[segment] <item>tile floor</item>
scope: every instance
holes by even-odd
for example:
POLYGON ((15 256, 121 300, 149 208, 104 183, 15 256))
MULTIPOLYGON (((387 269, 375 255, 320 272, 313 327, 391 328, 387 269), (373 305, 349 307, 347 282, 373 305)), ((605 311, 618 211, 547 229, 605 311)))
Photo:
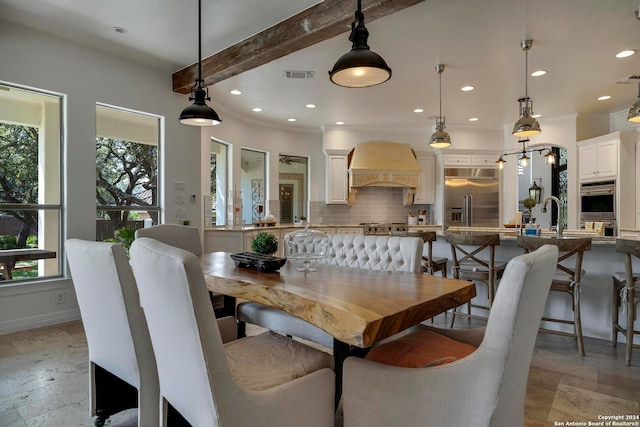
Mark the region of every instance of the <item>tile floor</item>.
MULTIPOLYGON (((88 414, 88 402, 87 347, 82 325, 79 321, 0 336, 0 427, 23 427, 27 426, 52 427, 93 426, 88 414)), ((559 426, 563 422, 598 421, 598 415, 640 415, 640 349, 634 352, 631 368, 624 365, 625 344, 619 344, 618 348, 612 348, 609 341, 585 338, 587 357, 577 356, 576 343, 569 338, 539 334, 530 371, 525 410, 526 427, 559 426)), ((136 425, 135 409, 111 417, 109 426, 128 427, 136 425)), ((442 315, 435 323, 447 322, 442 315)), ((341 426, 341 417, 337 418, 336 426, 341 426)))

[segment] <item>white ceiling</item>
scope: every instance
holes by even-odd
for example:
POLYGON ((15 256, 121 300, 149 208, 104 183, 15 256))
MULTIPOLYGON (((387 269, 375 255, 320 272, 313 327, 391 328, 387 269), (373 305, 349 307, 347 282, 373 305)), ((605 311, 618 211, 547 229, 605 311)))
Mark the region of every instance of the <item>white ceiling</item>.
MULTIPOLYGON (((370 33, 369 46, 383 57, 394 71, 391 80, 379 86, 360 89, 341 88, 330 83, 327 73, 337 59, 350 49, 347 27, 343 34, 214 85, 209 89, 213 100, 210 104, 224 118, 224 112, 297 129, 319 129, 341 120, 350 126, 384 129, 425 129, 426 134, 431 133, 438 110, 438 76, 434 67, 438 62, 446 65, 442 78, 443 110, 449 130, 463 127, 498 128, 518 120, 517 99, 524 96, 525 77, 525 55, 519 43, 526 35, 534 40, 529 56, 529 72, 540 69, 548 71, 544 77, 529 77, 529 96, 534 100, 534 113, 542 114, 543 130, 545 119, 572 114, 607 114, 628 109, 638 95, 637 84, 615 84, 630 75, 640 75, 640 52, 626 59, 615 59, 616 52, 627 49, 640 49, 640 22, 633 12, 640 7, 640 0, 429 0, 377 21, 365 21, 370 33), (314 79, 290 80, 283 78, 284 70, 314 71, 314 79), (470 92, 459 91, 466 83, 476 87, 470 92), (228 94, 231 89, 243 90, 241 97, 228 94), (611 100, 597 101, 600 95, 611 95, 611 100), (250 111, 255 105, 264 109, 260 114, 250 111), (308 103, 318 104, 313 111, 304 107, 308 103), (418 115, 412 111, 419 106, 426 111, 418 115), (478 121, 470 124, 469 117, 479 117, 478 121), (290 116, 298 120, 294 123, 286 122, 290 116)), ((197 61, 197 1, 173 0, 0 0, 0 17, 165 70, 169 74, 197 61), (113 30, 117 25, 129 31, 120 35, 113 30)), ((203 55, 207 56, 254 34, 316 3, 312 0, 203 0, 203 55)))

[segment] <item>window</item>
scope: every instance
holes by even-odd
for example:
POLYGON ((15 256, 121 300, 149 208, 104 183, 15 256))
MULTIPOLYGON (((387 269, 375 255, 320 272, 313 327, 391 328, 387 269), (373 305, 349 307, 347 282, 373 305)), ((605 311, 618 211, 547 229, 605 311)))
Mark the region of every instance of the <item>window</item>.
POLYGON ((62 167, 63 121, 62 96, 35 90, 26 89, 10 85, 0 84, 0 280, 0 284, 12 281, 30 280, 61 275, 62 204, 62 167), (19 253, 20 261, 13 258, 19 253))
POLYGON ((105 240, 122 242, 127 248, 133 239, 136 229, 159 223, 160 208, 159 201, 159 185, 158 172, 161 119, 157 116, 101 105, 96 107, 96 203, 97 207, 96 220, 96 240, 101 241, 105 240))
POLYGON ((265 215, 266 191, 266 153, 258 151, 243 148, 241 151, 241 180, 242 220, 244 224, 251 224, 256 221, 263 220, 265 215))
POLYGON ((228 188, 227 182, 229 161, 228 160, 228 145, 214 140, 211 141, 210 164, 210 201, 206 202, 211 206, 211 214, 210 225, 225 225, 227 216, 226 211, 228 188))

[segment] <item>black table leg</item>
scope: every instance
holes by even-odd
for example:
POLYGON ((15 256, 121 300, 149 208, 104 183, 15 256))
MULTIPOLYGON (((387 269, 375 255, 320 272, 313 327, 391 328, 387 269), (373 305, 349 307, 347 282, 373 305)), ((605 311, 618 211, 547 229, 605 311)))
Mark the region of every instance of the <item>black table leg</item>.
POLYGON ((235 314, 236 298, 232 296, 224 295, 223 300, 224 298, 224 302, 223 315, 226 316, 231 316, 235 317, 235 314))
POLYGON ((337 409, 341 398, 342 392, 343 363, 349 353, 349 345, 334 338, 333 349, 334 364, 335 380, 335 408, 337 409))

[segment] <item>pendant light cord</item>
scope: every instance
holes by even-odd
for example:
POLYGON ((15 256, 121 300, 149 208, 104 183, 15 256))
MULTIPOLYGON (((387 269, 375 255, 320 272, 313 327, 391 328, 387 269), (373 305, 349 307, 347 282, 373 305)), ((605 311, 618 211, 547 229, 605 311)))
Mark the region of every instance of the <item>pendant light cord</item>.
POLYGON ((442 75, 442 71, 439 71, 439 106, 440 114, 439 112, 440 120, 442 119, 442 90, 441 85, 442 75))
POLYGON ((201 59, 202 56, 201 51, 201 0, 198 0, 198 77, 197 84, 199 89, 202 89, 203 80, 202 82, 201 59))

